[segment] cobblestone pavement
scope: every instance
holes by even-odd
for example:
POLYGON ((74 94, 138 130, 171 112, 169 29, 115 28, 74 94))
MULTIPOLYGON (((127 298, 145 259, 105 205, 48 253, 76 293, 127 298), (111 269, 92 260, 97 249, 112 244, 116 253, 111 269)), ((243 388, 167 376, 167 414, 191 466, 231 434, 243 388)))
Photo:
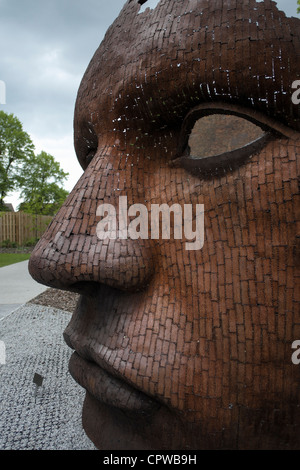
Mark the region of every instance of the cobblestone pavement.
POLYGON ((84 395, 83 389, 79 387, 68 372, 68 366, 69 358, 72 352, 64 342, 62 334, 70 318, 70 313, 53 308, 30 304, 25 304, 0 321, 0 340, 5 346, 5 355, 0 362, 0 450, 94 450, 94 446, 84 433, 81 423, 81 412, 84 395), (44 377, 42 386, 36 388, 33 379, 35 372, 44 377))

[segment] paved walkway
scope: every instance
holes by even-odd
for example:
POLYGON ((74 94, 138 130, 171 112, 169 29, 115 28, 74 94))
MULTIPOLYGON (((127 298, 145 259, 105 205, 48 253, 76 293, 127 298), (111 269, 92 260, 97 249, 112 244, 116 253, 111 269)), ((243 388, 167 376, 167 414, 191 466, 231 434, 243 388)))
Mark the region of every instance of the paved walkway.
POLYGON ((0 268, 0 321, 23 304, 24 304, 47 289, 47 287, 40 284, 33 280, 28 271, 28 261, 21 262, 0 268))
POLYGON ((71 317, 70 313, 56 309, 28 303, 23 305, 0 321, 0 345, 5 346, 5 354, 0 350, 0 450, 95 450, 94 446, 83 431, 81 420, 82 408, 85 392, 73 379, 68 370, 68 364, 72 351, 65 343, 62 334, 71 317), (42 386, 37 389, 33 379, 36 373, 43 377, 42 386))
POLYGON ((39 284, 32 279, 28 271, 28 261, 18 263, 0 268, 0 450, 94 450, 94 446, 84 433, 81 422, 82 407, 85 392, 73 379, 68 370, 68 363, 72 352, 63 339, 63 332, 71 317, 70 313, 53 308, 32 304, 28 302, 48 288, 39 284), (37 388, 33 380, 35 373, 43 377, 42 386, 37 388))

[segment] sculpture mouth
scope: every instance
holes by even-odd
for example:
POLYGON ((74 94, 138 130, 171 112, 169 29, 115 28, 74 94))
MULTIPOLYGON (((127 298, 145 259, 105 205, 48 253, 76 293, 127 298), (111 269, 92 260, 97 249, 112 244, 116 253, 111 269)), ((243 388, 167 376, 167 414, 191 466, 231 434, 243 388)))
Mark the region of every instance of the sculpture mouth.
POLYGON ((94 362, 91 362, 84 359, 75 351, 70 358, 69 367, 70 372, 75 381, 89 392, 95 398, 106 405, 126 411, 138 413, 147 415, 151 414, 161 406, 158 403, 120 378, 109 373, 94 362))

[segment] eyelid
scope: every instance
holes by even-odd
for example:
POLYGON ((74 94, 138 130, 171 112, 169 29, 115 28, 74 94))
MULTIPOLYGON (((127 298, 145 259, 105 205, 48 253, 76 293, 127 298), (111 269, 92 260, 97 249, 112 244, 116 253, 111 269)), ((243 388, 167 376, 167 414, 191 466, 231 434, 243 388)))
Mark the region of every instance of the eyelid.
POLYGON ((187 146, 189 135, 196 121, 202 117, 215 114, 231 115, 243 118, 251 122, 267 132, 272 132, 276 135, 282 137, 293 138, 295 134, 295 131, 284 125, 277 120, 255 110, 238 105, 234 105, 215 102, 217 103, 204 103, 192 109, 186 116, 183 122, 179 139, 179 150, 177 157, 183 154, 187 146))
POLYGON ((173 167, 182 167, 193 174, 200 175, 218 173, 219 168, 224 169, 230 167, 231 169, 242 164, 249 158, 259 151, 270 141, 275 138, 293 138, 294 132, 274 119, 267 117, 256 111, 236 105, 229 105, 222 103, 207 103, 196 107, 191 110, 186 117, 182 125, 179 141, 178 151, 174 158, 169 165, 173 167), (196 122, 200 122, 202 118, 211 115, 228 115, 237 117, 251 122, 258 127, 264 132, 261 136, 245 145, 223 153, 199 156, 198 157, 190 155, 189 141, 190 135, 196 122))
POLYGON ((219 169, 223 169, 227 167, 233 168, 242 164, 249 158, 261 150, 265 146, 267 142, 271 141, 274 137, 271 132, 266 132, 263 136, 251 142, 243 147, 224 153, 206 157, 197 158, 185 155, 178 157, 170 162, 170 166, 175 167, 183 167, 192 173, 197 175, 211 173, 217 173, 219 169))

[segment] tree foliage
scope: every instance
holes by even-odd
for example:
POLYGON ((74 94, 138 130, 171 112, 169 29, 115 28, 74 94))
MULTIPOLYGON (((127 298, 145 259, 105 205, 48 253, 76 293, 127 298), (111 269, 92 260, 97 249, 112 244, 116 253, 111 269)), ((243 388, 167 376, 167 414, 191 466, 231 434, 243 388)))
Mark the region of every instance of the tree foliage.
POLYGON ((1 110, 0 111, 0 205, 2 209, 4 205, 4 199, 9 192, 19 189, 24 183, 22 171, 24 164, 32 158, 34 154, 34 146, 29 135, 24 131, 21 123, 17 117, 12 114, 8 114, 1 110))
POLYGON ((25 183, 21 192, 21 197, 24 201, 19 205, 19 210, 31 213, 47 215, 54 215, 58 210, 66 199, 68 192, 61 187, 68 174, 61 169, 59 164, 52 155, 42 151, 39 155, 34 155, 32 159, 24 165, 23 172, 23 179, 25 183))
POLYGON ((298 8, 297 7, 297 12, 300 13, 300 0, 297 0, 298 8))
POLYGON ((30 213, 49 215, 54 215, 61 206, 68 195, 67 191, 63 189, 63 184, 69 174, 61 170, 59 162, 55 161, 53 156, 43 151, 36 156, 34 150, 34 145, 29 135, 24 131, 21 123, 16 116, 0 111, 0 211, 6 209, 4 201, 9 192, 16 191, 21 191, 20 195, 23 200, 18 209, 30 213))

